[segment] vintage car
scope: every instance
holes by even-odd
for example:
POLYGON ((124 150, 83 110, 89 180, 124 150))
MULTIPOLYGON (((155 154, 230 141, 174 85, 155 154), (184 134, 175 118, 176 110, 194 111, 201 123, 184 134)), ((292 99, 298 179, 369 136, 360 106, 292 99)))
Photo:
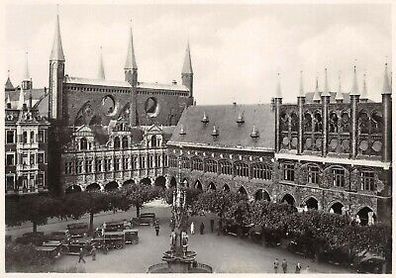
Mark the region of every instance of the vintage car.
POLYGON ((131 224, 132 222, 133 226, 153 226, 156 220, 156 216, 155 213, 141 213, 139 217, 137 218, 132 218, 131 220, 131 224))
POLYGON ((84 239, 72 240, 70 242, 62 244, 61 248, 61 252, 64 254, 71 255, 79 255, 81 248, 85 251, 87 255, 89 254, 92 248, 91 241, 91 239, 85 238, 86 239, 82 238, 84 239))
POLYGON ((53 259, 59 256, 59 251, 57 247, 53 246, 37 246, 39 247, 35 247, 37 251, 43 254, 48 257, 53 259))
POLYGON ((103 236, 104 240, 104 243, 108 249, 121 249, 125 247, 125 234, 123 231, 120 231, 116 232, 105 232, 103 236))
POLYGON ((128 244, 137 244, 139 242, 138 231, 137 229, 126 229, 125 231, 124 229, 125 237, 125 243, 128 244))
POLYGON ((47 236, 48 240, 59 241, 63 243, 64 243, 68 242, 71 238, 71 236, 68 230, 58 230, 60 231, 56 231, 52 232, 47 236))
POLYGON ((72 237, 80 237, 86 235, 88 232, 88 224, 86 223, 73 223, 67 225, 67 229, 72 237))

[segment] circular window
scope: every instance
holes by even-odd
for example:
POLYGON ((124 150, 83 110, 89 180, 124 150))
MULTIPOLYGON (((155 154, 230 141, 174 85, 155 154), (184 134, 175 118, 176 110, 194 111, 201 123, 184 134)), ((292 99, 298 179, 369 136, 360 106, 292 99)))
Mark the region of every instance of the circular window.
POLYGON ((116 106, 115 100, 114 100, 112 96, 108 95, 109 96, 105 96, 102 100, 102 108, 105 114, 108 115, 114 114, 116 106))
POLYGON ((145 103, 145 110, 146 114, 150 117, 155 117, 157 116, 159 112, 159 107, 160 109, 158 102, 156 98, 152 97, 151 97, 147 99, 145 103))

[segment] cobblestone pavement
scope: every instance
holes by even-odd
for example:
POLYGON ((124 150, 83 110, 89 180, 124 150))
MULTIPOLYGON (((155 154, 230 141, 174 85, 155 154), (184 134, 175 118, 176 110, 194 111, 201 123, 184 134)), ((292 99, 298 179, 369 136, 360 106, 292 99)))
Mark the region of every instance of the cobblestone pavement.
MULTIPOLYGON (((195 222, 196 231, 195 235, 189 235, 189 249, 197 252, 197 261, 211 265, 215 273, 239 273, 243 272, 252 273, 273 273, 273 262, 276 256, 281 261, 285 258, 289 264, 288 271, 293 273, 297 262, 302 264, 304 270, 309 265, 311 273, 349 273, 349 270, 339 267, 327 264, 319 264, 289 252, 280 248, 268 248, 244 239, 240 239, 230 236, 219 236, 215 233, 210 233, 209 217, 196 217, 191 219, 195 222), (205 221, 205 233, 200 236, 198 226, 203 221, 205 221)), ((99 253, 95 262, 89 257, 86 258, 87 264, 77 263, 79 257, 75 256, 64 256, 58 259, 55 265, 57 269, 62 270, 77 266, 80 271, 95 273, 144 273, 150 265, 162 262, 161 259, 163 252, 169 249, 169 236, 170 232, 169 223, 170 209, 165 207, 147 206, 141 212, 155 212, 160 219, 160 235, 156 237, 154 227, 139 227, 139 234, 140 242, 136 245, 127 245, 124 249, 111 251, 106 255, 99 253)), ((112 216, 113 219, 123 219, 123 214, 116 214, 112 216)), ((111 216, 104 216, 94 219, 97 224, 102 220, 111 216)), ((130 216, 132 212, 128 212, 130 216)))

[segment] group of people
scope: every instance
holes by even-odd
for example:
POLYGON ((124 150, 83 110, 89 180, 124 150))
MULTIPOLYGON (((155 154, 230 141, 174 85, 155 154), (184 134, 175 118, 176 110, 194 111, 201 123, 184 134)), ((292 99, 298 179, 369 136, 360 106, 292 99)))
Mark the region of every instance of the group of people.
MULTIPOLYGON (((194 221, 192 221, 190 225, 190 234, 195 234, 195 228, 194 221)), ((205 229, 205 225, 202 221, 199 228, 200 230, 200 234, 204 234, 205 229)), ((214 219, 211 219, 210 222, 211 232, 214 232, 214 223, 215 223, 214 219)))
MULTIPOLYGON (((79 257, 78 263, 83 262, 85 264, 86 262, 84 258, 85 257, 85 253, 86 253, 84 249, 82 248, 80 248, 79 257)), ((96 254, 97 250, 96 250, 95 246, 93 246, 90 252, 92 259, 92 261, 96 261, 96 254)))
MULTIPOLYGON (((287 259, 283 259, 281 263, 279 262, 278 258, 276 258, 273 264, 275 274, 276 273, 278 273, 278 270, 281 266, 283 273, 287 273, 288 271, 288 264, 286 260, 287 259)), ((306 270, 302 270, 302 265, 298 262, 295 267, 295 273, 297 273, 297 274, 305 272, 305 273, 309 273, 310 271, 309 265, 304 269, 306 270)))

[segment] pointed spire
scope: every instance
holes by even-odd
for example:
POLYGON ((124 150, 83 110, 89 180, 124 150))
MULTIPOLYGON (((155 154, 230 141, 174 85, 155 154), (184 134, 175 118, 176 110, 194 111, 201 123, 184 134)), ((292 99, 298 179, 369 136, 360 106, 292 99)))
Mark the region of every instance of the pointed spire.
POLYGON ((337 93, 335 99, 338 102, 343 101, 344 98, 343 97, 341 82, 341 72, 339 72, 338 78, 339 84, 337 93))
POLYGON ((331 96, 329 90, 328 83, 327 68, 325 68, 325 79, 324 90, 321 96, 323 97, 324 96, 328 97, 331 96))
POLYGON ((185 56, 185 57, 182 70, 182 74, 193 74, 193 72, 191 60, 190 47, 189 43, 188 41, 185 56))
POLYGON ((138 69, 135 56, 133 38, 132 25, 132 21, 131 19, 130 34, 129 43, 128 47, 127 56, 124 69, 138 69))
POLYGON ((100 46, 99 62, 98 75, 98 79, 105 80, 105 74, 103 60, 102 50, 102 46, 100 46))
POLYGON ((24 106, 25 102, 25 99, 23 90, 23 86, 21 84, 20 89, 20 93, 18 105, 18 109, 22 110, 24 106))
POLYGON ((384 78, 383 89, 382 94, 391 94, 391 87, 389 82, 388 69, 388 65, 386 62, 385 64, 384 78))
POLYGON ((301 69, 300 74, 300 86, 299 93, 299 97, 305 97, 305 94, 303 84, 303 72, 301 69))
POLYGON ((56 24, 55 28, 54 39, 52 48, 50 56, 50 60, 53 61, 65 61, 65 59, 63 51, 61 36, 60 30, 59 13, 57 13, 56 24))
POLYGON ((318 75, 316 75, 316 82, 315 91, 313 97, 313 102, 320 102, 321 98, 321 96, 319 90, 318 75))
POLYGON ((26 54, 25 57, 25 64, 24 71, 23 80, 26 81, 30 81, 29 67, 28 58, 28 52, 24 53, 26 54))
POLYGON ((351 90, 350 95, 360 95, 358 85, 357 76, 357 72, 356 65, 354 65, 353 85, 351 90))
POLYGON ((360 99, 363 100, 367 100, 368 98, 368 94, 366 80, 366 73, 364 73, 363 76, 363 85, 362 94, 360 99))
POLYGON ((8 90, 14 90, 14 87, 10 79, 10 70, 8 70, 8 76, 7 80, 5 84, 5 88, 6 92, 8 90))
POLYGON ((277 76, 278 76, 278 80, 277 85, 276 94, 275 98, 281 99, 282 97, 281 86, 280 77, 280 73, 278 73, 277 76))

